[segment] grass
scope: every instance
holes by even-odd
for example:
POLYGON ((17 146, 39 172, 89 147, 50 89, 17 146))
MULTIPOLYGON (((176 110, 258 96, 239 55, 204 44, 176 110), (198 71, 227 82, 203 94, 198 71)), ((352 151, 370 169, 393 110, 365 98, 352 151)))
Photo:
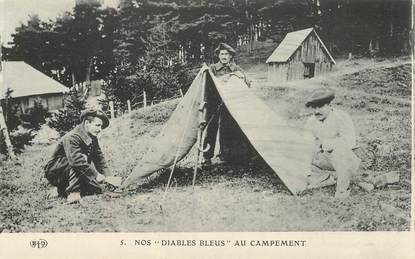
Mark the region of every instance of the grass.
MULTIPOLYGON (((194 192, 191 185, 194 156, 194 150, 180 163, 173 180, 173 185, 160 208, 169 171, 163 169, 152 182, 130 191, 117 199, 104 195, 85 197, 84 205, 66 205, 62 198, 50 199, 46 197, 47 183, 43 176, 42 167, 50 156, 54 146, 37 144, 29 147, 20 157, 17 165, 10 161, 2 161, 0 176, 0 232, 130 232, 163 231, 400 231, 410 229, 411 195, 411 136, 410 111, 411 107, 410 86, 411 68, 406 59, 376 61, 366 60, 355 60, 339 63, 337 71, 322 78, 279 84, 268 83, 262 65, 252 65, 248 72, 253 78, 253 90, 276 112, 287 119, 293 125, 302 126, 307 112, 303 107, 304 101, 313 88, 326 84, 335 89, 337 94, 334 104, 350 113, 356 125, 359 146, 374 150, 377 162, 366 169, 367 174, 395 171, 400 174, 400 182, 394 186, 377 189, 369 193, 352 184, 352 196, 343 200, 334 199, 334 186, 310 191, 299 197, 291 196, 273 172, 260 162, 239 166, 223 165, 200 171, 194 192)), ((177 104, 177 99, 169 102, 137 111, 112 121, 111 125, 100 137, 100 143, 114 174, 126 177, 143 155, 177 104)))

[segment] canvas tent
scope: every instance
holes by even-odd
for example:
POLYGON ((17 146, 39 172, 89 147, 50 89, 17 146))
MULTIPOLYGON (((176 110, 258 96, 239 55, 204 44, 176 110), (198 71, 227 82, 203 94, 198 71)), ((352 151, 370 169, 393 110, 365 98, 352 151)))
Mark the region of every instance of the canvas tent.
POLYGON ((121 188, 125 188, 143 178, 150 175, 159 169, 168 167, 185 157, 197 141, 200 122, 206 121, 210 118, 203 118, 203 113, 200 108, 204 101, 205 89, 209 87, 215 88, 229 112, 238 124, 239 128, 266 163, 271 167, 291 192, 295 194, 305 190, 307 186, 307 175, 310 170, 313 141, 311 133, 289 126, 286 121, 276 114, 247 87, 243 79, 233 76, 226 82, 217 79, 208 68, 204 66, 198 74, 187 92, 160 133, 155 139, 151 147, 139 163, 123 183, 121 188))

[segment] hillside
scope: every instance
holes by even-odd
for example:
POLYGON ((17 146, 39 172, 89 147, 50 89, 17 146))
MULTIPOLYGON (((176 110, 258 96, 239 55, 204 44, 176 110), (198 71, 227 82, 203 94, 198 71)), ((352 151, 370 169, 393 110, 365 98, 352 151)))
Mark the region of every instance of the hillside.
MULTIPOLYGON (((233 167, 222 165, 200 171, 194 192, 191 186, 191 180, 194 151, 180 163, 173 180, 173 186, 169 191, 161 213, 159 204, 163 196, 168 172, 160 172, 151 183, 133 189, 118 199, 105 195, 86 197, 82 205, 66 205, 63 199, 50 199, 46 197, 47 184, 43 176, 42 169, 53 149, 53 145, 32 145, 20 157, 20 165, 5 160, 0 172, 1 192, 0 232, 95 232, 188 231, 375 231, 408 230, 410 226, 411 194, 411 65, 409 59, 402 59, 376 61, 360 59, 338 62, 335 71, 325 77, 276 85, 266 82, 266 68, 258 62, 242 63, 253 81, 253 90, 276 112, 287 119, 291 124, 301 127, 305 118, 304 101, 313 88, 323 85, 328 85, 337 91, 335 105, 349 112, 352 116, 358 132, 358 144, 365 150, 370 150, 375 156, 374 163, 364 164, 364 173, 371 175, 392 171, 398 172, 401 178, 398 184, 367 192, 353 184, 351 197, 343 200, 334 199, 334 186, 306 192, 300 197, 292 196, 272 172, 258 161, 245 166, 233 167)), ((109 165, 115 174, 125 177, 139 160, 176 106, 178 101, 174 101, 135 111, 129 115, 113 120, 111 125, 100 138, 102 148, 107 156, 109 165)))

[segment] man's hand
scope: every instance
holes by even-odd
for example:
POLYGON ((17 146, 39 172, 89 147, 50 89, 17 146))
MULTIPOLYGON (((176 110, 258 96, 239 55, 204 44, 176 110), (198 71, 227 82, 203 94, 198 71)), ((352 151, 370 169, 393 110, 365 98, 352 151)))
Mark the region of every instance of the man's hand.
POLYGON ((109 176, 105 178, 105 182, 112 185, 112 186, 119 187, 121 185, 122 179, 120 176, 109 176))
POLYGON ((228 75, 232 75, 237 77, 241 79, 245 78, 245 75, 240 71, 235 71, 233 72, 232 72, 228 75))
POLYGON ((99 182, 99 183, 103 182, 106 178, 105 176, 99 173, 98 174, 96 178, 97 182, 99 182))
POLYGON ((323 151, 330 153, 333 152, 334 148, 334 145, 331 143, 324 143, 322 146, 323 151))
POLYGON ((245 78, 245 82, 249 89, 250 87, 251 89, 251 83, 253 82, 245 78))

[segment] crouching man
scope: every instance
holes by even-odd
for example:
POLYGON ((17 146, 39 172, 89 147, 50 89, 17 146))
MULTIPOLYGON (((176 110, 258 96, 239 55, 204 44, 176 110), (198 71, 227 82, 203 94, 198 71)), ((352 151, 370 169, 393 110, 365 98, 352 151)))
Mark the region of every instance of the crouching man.
MULTIPOLYGON (((310 130, 315 138, 315 151, 312 164, 318 168, 324 170, 329 170, 334 171, 334 178, 337 178, 336 185, 336 190, 335 197, 340 198, 348 197, 350 193, 349 186, 352 175, 357 174, 360 162, 360 160, 353 151, 356 145, 355 128, 352 120, 349 114, 341 110, 332 107, 331 103, 335 96, 333 91, 326 89, 317 89, 312 93, 310 98, 306 104, 306 107, 310 107, 313 111, 313 115, 308 119, 305 125, 305 129, 310 130)), ((328 174, 322 178, 329 179, 328 174)))
POLYGON ((98 143, 97 136, 101 131, 109 126, 109 119, 102 111, 90 109, 82 112, 81 117, 81 124, 77 126, 72 130, 62 137, 54 151, 51 160, 45 165, 45 176, 50 184, 57 187, 58 195, 67 198, 68 203, 74 203, 80 201, 81 196, 87 195, 98 194, 102 192, 102 188, 99 183, 104 180, 106 175, 110 174, 103 154, 98 143))

